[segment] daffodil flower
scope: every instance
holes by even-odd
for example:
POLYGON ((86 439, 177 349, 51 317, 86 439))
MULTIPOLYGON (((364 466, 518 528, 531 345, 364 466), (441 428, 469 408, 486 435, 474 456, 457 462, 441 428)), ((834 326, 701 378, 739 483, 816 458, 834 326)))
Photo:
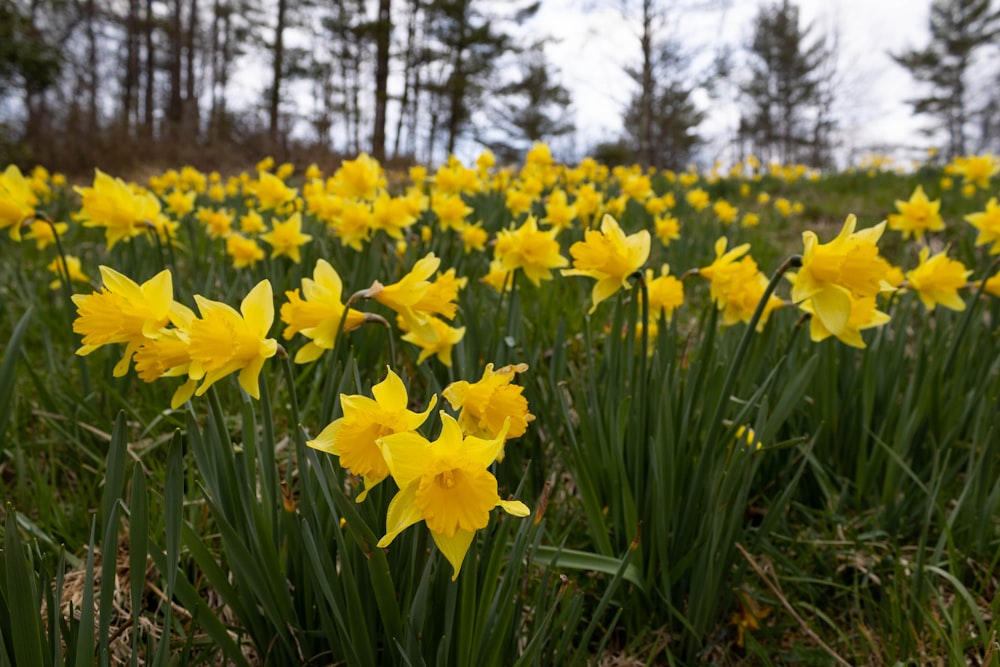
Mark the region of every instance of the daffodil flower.
POLYGON ((529 366, 523 363, 510 365, 494 370, 494 364, 486 364, 481 380, 475 382, 457 381, 445 388, 442 394, 454 410, 461 410, 457 421, 465 434, 489 438, 495 437, 504 426, 506 420, 510 420, 507 438, 516 438, 524 434, 528 423, 536 418, 528 412, 528 402, 522 394, 523 387, 511 384, 516 374, 526 372, 529 366))
POLYGON ((803 232, 804 251, 799 272, 792 291, 792 301, 799 304, 810 298, 814 312, 828 331, 837 337, 846 329, 851 314, 852 300, 871 297, 882 291, 890 291, 894 289, 886 280, 891 267, 879 254, 877 243, 886 226, 885 222, 864 230, 855 232, 856 217, 849 214, 839 235, 827 244, 820 244, 815 233, 808 230, 803 232))
POLYGON ((574 243, 570 248, 570 253, 574 258, 573 269, 563 269, 562 274, 567 276, 578 275, 591 277, 597 280, 592 292, 592 306, 589 312, 593 313, 599 303, 612 295, 620 288, 627 287, 629 277, 641 268, 648 258, 650 250, 651 237, 646 229, 627 236, 613 217, 605 215, 602 220, 600 232, 592 230, 585 231, 585 241, 574 243))
POLYGON ((99 266, 104 285, 101 291, 88 295, 75 295, 71 298, 77 307, 78 316, 73 323, 73 331, 83 335, 82 345, 77 351, 77 355, 86 356, 103 345, 118 343, 126 343, 126 350, 112 372, 116 378, 123 376, 127 371, 133 355, 143 342, 158 335, 159 330, 169 323, 171 311, 177 307, 173 299, 172 277, 168 270, 163 270, 141 285, 107 266, 99 266))
POLYGON ((488 440, 471 436, 463 438, 461 428, 455 419, 441 411, 442 430, 438 439, 432 442, 413 432, 398 433, 380 438, 378 443, 389 470, 400 490, 389 504, 386 519, 387 534, 377 543, 379 547, 387 547, 405 529, 423 520, 435 543, 453 568, 453 580, 457 579, 465 556, 477 531, 487 526, 491 509, 500 507, 509 514, 520 517, 527 517, 531 512, 523 502, 502 500, 498 494, 497 480, 489 471, 489 466, 495 461, 507 434, 509 424, 505 425, 496 437, 488 440))
POLYGON ((202 381, 195 394, 201 397, 217 380, 239 370, 239 384, 252 397, 259 400, 259 375, 265 360, 277 353, 277 341, 267 337, 274 318, 273 294, 270 282, 264 279, 254 287, 241 302, 239 312, 226 304, 194 295, 201 317, 191 322, 189 377, 202 381))
POLYGON ((424 412, 418 413, 406 409, 409 401, 405 387, 399 377, 389 368, 386 379, 372 387, 373 398, 360 395, 340 395, 343 416, 330 424, 315 438, 306 443, 309 447, 338 456, 341 466, 362 477, 365 487, 355 500, 362 503, 371 489, 388 477, 389 470, 377 441, 380 437, 415 430, 423 424, 436 402, 434 395, 424 412))
POLYGON ((937 304, 956 311, 964 311, 966 304, 958 294, 958 290, 966 286, 972 271, 966 269, 961 262, 948 258, 945 251, 931 257, 929 247, 924 247, 919 253, 919 266, 907 273, 908 287, 916 292, 927 310, 933 310, 937 304))

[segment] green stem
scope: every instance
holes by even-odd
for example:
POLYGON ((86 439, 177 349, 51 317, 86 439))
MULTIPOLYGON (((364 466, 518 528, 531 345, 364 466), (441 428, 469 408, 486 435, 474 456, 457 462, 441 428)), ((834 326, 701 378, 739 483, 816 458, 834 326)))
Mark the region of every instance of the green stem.
POLYGON ((955 340, 952 346, 946 363, 943 369, 943 377, 949 377, 964 335, 968 329, 980 298, 985 289, 986 282, 1000 266, 1000 256, 989 267, 976 293, 971 305, 967 308, 955 340))
MULTIPOLYGON (((67 318, 73 310, 72 291, 68 266, 66 256, 59 233, 54 222, 47 217, 36 213, 36 218, 45 222, 51 227, 59 258, 58 268, 61 282, 60 286, 67 309, 67 318)), ((90 396, 91 386, 88 369, 85 361, 82 356, 75 355, 80 370, 84 396, 90 396)))
POLYGON ((791 268, 801 266, 802 259, 800 255, 792 255, 781 264, 770 280, 742 336, 727 373, 722 390, 709 425, 709 429, 705 442, 709 447, 717 436, 722 424, 721 419, 727 405, 737 377, 751 340, 768 302, 784 274, 791 268))

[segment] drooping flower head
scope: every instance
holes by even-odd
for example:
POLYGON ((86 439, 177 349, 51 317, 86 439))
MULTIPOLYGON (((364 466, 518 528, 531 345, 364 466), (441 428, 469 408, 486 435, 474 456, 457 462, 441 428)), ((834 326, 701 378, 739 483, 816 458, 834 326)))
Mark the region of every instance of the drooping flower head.
POLYGON ((798 305, 803 311, 810 314, 810 337, 813 342, 819 342, 833 336, 842 342, 850 346, 861 349, 866 347, 860 331, 882 326, 890 321, 890 315, 876 309, 876 297, 871 297, 857 298, 851 297, 851 310, 847 323, 841 331, 835 334, 826 328, 821 320, 817 317, 811 301, 805 301, 798 305))
POLYGON ((996 197, 992 197, 987 203, 984 211, 967 215, 963 218, 979 231, 975 243, 976 247, 993 243, 988 254, 1000 254, 1000 206, 996 197))
POLYGON ((591 277, 598 281, 592 291, 593 304, 590 310, 592 314, 599 303, 613 294, 620 288, 627 287, 629 277, 644 265, 649 255, 651 238, 648 230, 642 230, 627 237, 616 221, 608 214, 602 220, 600 232, 587 229, 584 241, 575 243, 570 248, 570 254, 574 257, 573 268, 563 270, 562 275, 579 275, 591 277))
POLYGON ((401 339, 422 348, 417 360, 418 364, 422 363, 432 355, 436 355, 439 361, 447 367, 452 366, 452 351, 455 345, 461 341, 466 331, 466 327, 452 327, 437 317, 427 317, 425 325, 418 329, 409 330, 407 322, 399 315, 397 322, 401 329, 408 332, 401 339))
POLYGON ((338 273, 326 260, 320 259, 316 264, 312 279, 306 278, 302 279, 302 296, 299 289, 286 292, 288 302, 282 305, 280 311, 281 320, 287 325, 282 335, 287 341, 300 332, 311 341, 296 352, 295 363, 306 363, 319 357, 325 350, 332 350, 342 318, 344 332, 354 331, 368 320, 368 316, 359 310, 349 309, 345 317, 342 296, 342 283, 338 273))
POLYGON ((227 304, 207 299, 198 294, 194 297, 201 315, 190 324, 190 358, 189 377, 203 381, 195 393, 200 396, 214 383, 233 372, 239 371, 239 384, 254 399, 259 399, 259 375, 265 361, 277 353, 277 341, 267 337, 274 318, 273 292, 270 281, 264 279, 254 287, 242 301, 238 312, 227 304))
POLYGON ((428 406, 421 414, 406 409, 409 401, 406 389, 399 377, 390 368, 385 379, 372 387, 373 398, 361 395, 341 395, 342 417, 329 424, 316 438, 305 443, 310 447, 338 456, 342 467, 363 478, 365 487, 355 501, 362 502, 372 488, 389 476, 389 469, 377 441, 384 436, 416 430, 423 424, 436 402, 436 396, 432 396, 428 406))
POLYGON ((0 229, 10 228, 9 235, 16 241, 20 240, 20 231, 22 223, 34 216, 37 203, 37 196, 31 190, 29 181, 25 179, 17 166, 12 164, 7 167, 4 172, 0 174, 0 229))
POLYGON ((402 531, 416 523, 424 521, 435 543, 453 568, 453 580, 457 579, 465 556, 477 531, 488 526, 490 510, 500 507, 511 515, 525 517, 531 512, 521 501, 506 501, 499 498, 496 478, 489 471, 489 467, 496 459, 507 432, 507 426, 493 439, 483 439, 472 436, 463 437, 458 421, 441 411, 442 431, 437 440, 430 442, 418 434, 409 432, 381 437, 378 442, 389 471, 400 489, 389 505, 386 520, 386 535, 377 543, 380 548, 387 547, 402 531))
POLYGON ((653 269, 646 269, 645 276, 649 298, 649 322, 658 322, 661 314, 668 323, 671 319, 674 310, 683 304, 684 298, 683 285, 681 281, 669 273, 669 265, 662 264, 659 276, 654 277, 653 269))
POLYGON ((520 437, 526 430, 527 424, 536 418, 528 412, 528 402, 522 394, 523 387, 511 384, 516 374, 527 372, 528 364, 508 365, 496 370, 492 363, 486 365, 482 378, 478 382, 458 381, 447 386, 442 393, 453 409, 461 411, 457 420, 464 434, 493 439, 510 419, 508 438, 520 437))
POLYGON ((801 269, 796 278, 792 293, 792 302, 799 303, 811 298, 815 314, 826 329, 836 336, 843 332, 850 318, 852 300, 872 297, 882 291, 890 291, 894 288, 886 280, 891 267, 879 254, 877 243, 885 228, 885 222, 856 233, 856 218, 853 214, 848 216, 839 235, 827 244, 820 244, 815 233, 810 230, 803 232, 804 250, 801 269))
POLYGON ((750 244, 746 243, 727 251, 728 241, 726 237, 719 237, 715 244, 716 259, 709 265, 698 269, 698 275, 710 281, 710 294, 717 307, 724 308, 728 294, 733 285, 740 277, 757 272, 757 264, 750 258, 744 256, 750 251, 750 244), (748 269, 746 261, 741 264, 740 259, 748 259, 752 264, 752 269, 748 269))
POLYGON ((189 376, 190 362, 190 328, 196 317, 195 312, 176 302, 171 313, 171 322, 175 327, 161 329, 157 337, 144 340, 136 352, 134 358, 136 371, 140 379, 148 383, 163 377, 179 377, 188 376, 186 381, 176 390, 171 400, 171 409, 176 409, 192 397, 199 381, 189 376))
POLYGON ((948 258, 945 251, 930 257, 930 247, 925 247, 920 251, 918 267, 907 273, 908 287, 917 293, 927 310, 933 310, 937 304, 956 311, 964 311, 965 303, 958 294, 959 289, 966 287, 968 278, 972 273, 961 262, 948 258))
POLYGON ((114 178, 98 169, 92 187, 87 188, 75 187, 75 191, 82 197, 81 211, 75 216, 83 222, 84 227, 105 227, 107 248, 111 249, 119 240, 129 240, 144 233, 148 228, 147 224, 152 222, 152 218, 160 214, 159 203, 154 195, 131 187, 119 178, 114 178))
POLYGON ((125 376, 134 353, 145 340, 156 337, 159 331, 169 323, 171 313, 176 307, 173 297, 172 279, 169 270, 163 270, 141 285, 107 266, 99 266, 104 285, 100 291, 87 295, 75 295, 71 298, 77 307, 78 316, 73 323, 73 331, 83 335, 82 344, 76 353, 84 357, 105 344, 126 343, 126 349, 121 360, 116 364, 113 373, 116 377, 125 376))

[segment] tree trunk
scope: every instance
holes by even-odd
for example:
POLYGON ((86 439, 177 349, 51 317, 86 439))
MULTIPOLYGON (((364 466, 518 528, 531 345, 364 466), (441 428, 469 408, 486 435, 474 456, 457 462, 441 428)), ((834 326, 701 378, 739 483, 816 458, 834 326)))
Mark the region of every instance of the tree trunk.
POLYGON ((138 89, 139 65, 139 0, 129 0, 129 8, 125 26, 126 32, 126 44, 127 50, 122 95, 122 106, 121 123, 122 129, 126 136, 131 133, 133 114, 136 107, 136 94, 138 89))
POLYGON ((383 163, 385 159, 385 140, 386 108, 388 97, 387 87, 389 71, 391 24, 391 0, 379 0, 379 12, 376 27, 376 58, 375 81, 375 113, 372 144, 372 157, 383 163))
POLYGON ((642 63, 640 100, 639 157, 641 162, 648 166, 654 166, 654 154, 652 138, 652 126, 654 89, 652 58, 652 0, 644 0, 643 7, 641 46, 643 62, 642 63))
POLYGON ((95 25, 96 17, 96 8, 94 0, 88 0, 87 5, 86 33, 88 45, 87 99, 87 130, 91 137, 96 137, 98 130, 98 98, 99 78, 97 34, 95 25))
POLYGON ((154 135, 155 74, 155 57, 153 0, 147 0, 145 22, 145 77, 143 134, 148 139, 152 139, 154 135))
POLYGON ((196 59, 196 36, 198 28, 198 0, 190 0, 188 22, 185 39, 186 49, 185 95, 183 105, 183 121, 186 137, 190 140, 196 140, 198 136, 199 121, 198 100, 196 89, 195 63, 196 59))
POLYGON ((416 44, 416 26, 420 0, 413 0, 407 23, 406 47, 404 56, 403 89, 399 105, 399 113, 396 124, 393 151, 393 157, 398 158, 400 154, 401 138, 405 117, 410 100, 411 82, 415 68, 414 56, 416 44))
POLYGON ((169 35, 170 44, 169 77, 169 97, 166 111, 167 135, 174 139, 179 138, 183 116, 183 92, 182 87, 183 55, 182 0, 174 0, 171 7, 169 35))
POLYGON ((277 20, 273 47, 272 70, 272 83, 269 102, 269 137, 273 148, 278 145, 281 84, 283 76, 284 54, 283 35, 286 25, 287 0, 278 0, 277 20))

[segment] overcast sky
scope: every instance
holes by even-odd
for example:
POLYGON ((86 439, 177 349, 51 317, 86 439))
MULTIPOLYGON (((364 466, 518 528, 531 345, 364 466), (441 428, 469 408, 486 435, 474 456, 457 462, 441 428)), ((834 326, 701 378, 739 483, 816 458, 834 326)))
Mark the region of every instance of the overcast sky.
MULTIPOLYGON (((927 26, 930 0, 798 0, 803 22, 814 26, 814 34, 839 34, 840 50, 838 66, 841 94, 836 110, 845 144, 844 155, 882 145, 906 145, 916 149, 930 142, 917 133, 923 122, 911 117, 905 99, 914 93, 910 76, 889 57, 888 53, 925 45, 929 37, 927 26)), ((549 58, 560 70, 563 82, 573 94, 577 124, 583 149, 600 140, 616 138, 621 129, 621 113, 634 88, 622 71, 623 65, 639 62, 638 19, 622 13, 622 0, 545 0, 533 26, 541 33, 549 33, 557 40, 545 48, 549 58)), ((727 10, 687 12, 668 19, 664 32, 680 38, 700 62, 709 62, 720 44, 729 44, 737 50, 748 43, 760 0, 730 0, 727 10)), ((706 99, 700 100, 711 113, 701 131, 718 139, 709 157, 727 158, 722 148, 738 123, 738 107, 706 99)), ((692 4, 689 0, 673 0, 673 5, 692 4)))

